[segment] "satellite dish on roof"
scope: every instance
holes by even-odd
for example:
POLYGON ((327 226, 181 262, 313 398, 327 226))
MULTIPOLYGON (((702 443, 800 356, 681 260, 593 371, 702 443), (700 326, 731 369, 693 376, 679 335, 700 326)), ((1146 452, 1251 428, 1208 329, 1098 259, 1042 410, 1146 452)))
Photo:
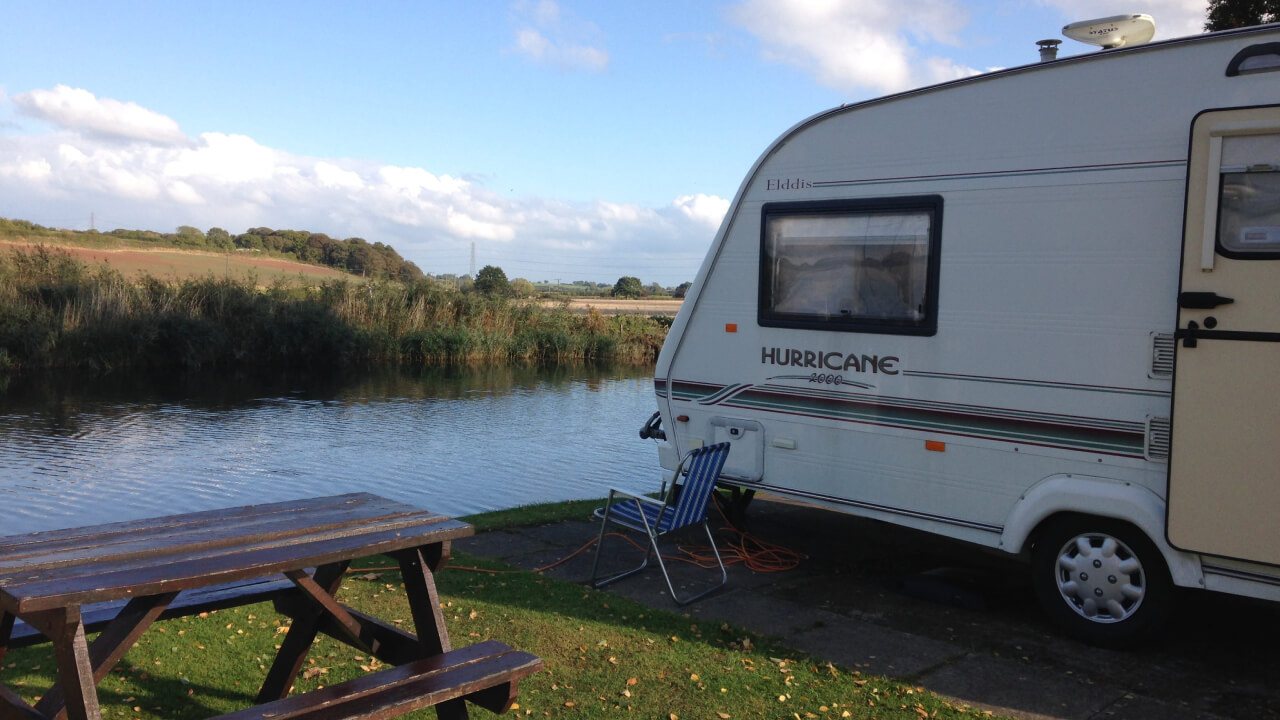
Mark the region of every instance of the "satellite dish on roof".
POLYGON ((1155 32, 1155 23, 1153 18, 1146 14, 1126 14, 1115 16, 1072 23, 1065 26, 1062 31, 1066 37, 1088 44, 1108 48, 1145 44, 1151 40, 1155 32))

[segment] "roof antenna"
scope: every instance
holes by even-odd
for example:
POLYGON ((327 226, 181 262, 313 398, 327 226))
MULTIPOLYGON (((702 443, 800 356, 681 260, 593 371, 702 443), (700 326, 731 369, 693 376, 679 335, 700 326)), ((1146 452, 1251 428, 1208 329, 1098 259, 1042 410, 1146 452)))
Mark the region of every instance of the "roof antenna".
POLYGON ((1108 49, 1144 44, 1150 41, 1155 33, 1155 22, 1151 15, 1144 14, 1127 14, 1072 23, 1065 26, 1062 31, 1065 36, 1074 40, 1108 49))

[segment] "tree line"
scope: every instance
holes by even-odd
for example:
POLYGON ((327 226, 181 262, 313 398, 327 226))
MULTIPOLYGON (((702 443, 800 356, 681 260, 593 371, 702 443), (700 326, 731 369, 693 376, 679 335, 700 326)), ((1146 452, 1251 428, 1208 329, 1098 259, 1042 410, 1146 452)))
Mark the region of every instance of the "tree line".
POLYGON ((180 226, 175 233, 163 233, 147 230, 115 229, 108 232, 59 230, 23 220, 0 218, 0 236, 19 235, 29 238, 54 237, 72 241, 91 241, 96 237, 112 237, 148 245, 219 252, 267 252, 312 264, 330 267, 371 279, 413 282, 423 278, 424 274, 415 264, 401 257, 395 249, 381 242, 370 242, 358 237, 336 239, 325 234, 306 231, 256 227, 235 235, 220 227, 210 228, 207 232, 191 226, 180 226))
MULTIPOLYGON (((526 298, 540 294, 559 295, 564 287, 544 280, 540 285, 523 278, 509 279, 500 267, 487 265, 475 276, 428 275, 388 245, 355 237, 340 240, 324 234, 307 231, 256 227, 235 235, 218 226, 205 231, 189 225, 179 226, 174 234, 145 230, 115 229, 107 232, 66 230, 47 227, 24 220, 0 218, 0 237, 17 235, 29 239, 48 237, 81 242, 104 236, 150 245, 217 252, 265 252, 307 263, 331 267, 370 279, 412 283, 426 278, 445 283, 463 291, 476 291, 482 294, 526 298)), ((573 281, 571 288, 584 295, 607 295, 631 298, 669 296, 682 299, 691 282, 672 287, 664 287, 656 282, 645 285, 635 276, 624 276, 612 285, 581 280, 573 281)))
POLYGON ((1217 31, 1276 22, 1280 20, 1280 0, 1210 0, 1207 12, 1206 31, 1217 31))
MULTIPOLYGON (((537 286, 523 278, 508 280, 506 273, 501 267, 486 264, 471 281, 467 289, 485 295, 516 297, 530 297, 536 290, 537 286)), ((592 294, 606 294, 613 297, 628 298, 637 298, 657 296, 683 299, 692 282, 686 282, 673 288, 665 288, 656 282, 646 287, 639 278, 632 276, 623 276, 610 288, 605 284, 599 284, 598 288, 601 292, 592 294)))
POLYGON ((180 226, 175 234, 117 229, 104 234, 147 242, 165 242, 181 248, 206 249, 221 251, 265 251, 293 258, 302 262, 330 267, 373 279, 388 279, 411 283, 425 276, 415 264, 401 257, 395 249, 381 242, 370 242, 358 237, 335 239, 323 233, 314 233, 304 230, 274 229, 266 227, 256 227, 234 236, 222 228, 214 227, 205 232, 191 226, 180 226))

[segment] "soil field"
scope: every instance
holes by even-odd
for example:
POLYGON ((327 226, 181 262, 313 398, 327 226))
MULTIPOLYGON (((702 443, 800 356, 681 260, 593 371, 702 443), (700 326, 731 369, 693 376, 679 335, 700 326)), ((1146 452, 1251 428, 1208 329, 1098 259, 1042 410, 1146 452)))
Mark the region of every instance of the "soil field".
MULTIPOLYGON (((333 269, 245 252, 216 253, 170 249, 110 248, 92 248, 51 243, 39 243, 69 253, 72 257, 89 264, 106 264, 130 279, 146 275, 164 279, 180 279, 210 275, 244 278, 255 275, 259 284, 268 285, 279 278, 296 279, 301 276, 314 280, 352 277, 346 273, 333 269)), ((18 249, 27 250, 35 247, 37 243, 0 241, 0 250, 18 249)))
MULTIPOLYGON (((587 314, 593 307, 605 315, 634 314, 674 317, 684 301, 676 299, 645 299, 593 298, 571 298, 570 309, 576 313, 587 314)), ((545 300, 544 305, 555 306, 561 301, 545 300)))

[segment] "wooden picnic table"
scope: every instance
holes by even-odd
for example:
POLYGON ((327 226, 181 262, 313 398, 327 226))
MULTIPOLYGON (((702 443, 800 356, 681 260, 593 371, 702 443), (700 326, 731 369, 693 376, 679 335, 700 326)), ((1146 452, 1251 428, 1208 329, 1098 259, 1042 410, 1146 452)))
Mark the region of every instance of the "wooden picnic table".
POLYGON ((388 718, 434 704, 442 719, 467 717, 466 700, 501 713, 515 700, 519 680, 543 666, 539 658, 491 640, 457 650, 451 649, 433 577, 449 555, 450 541, 475 532, 468 524, 370 494, 363 493, 249 506, 0 538, 0 662, 7 649, 46 639, 54 644, 59 681, 32 706, 7 687, 0 685, 0 720, 99 720, 101 716, 96 687, 155 620, 267 600, 292 621, 253 707, 221 717, 233 720, 303 718, 388 718), (352 560, 381 553, 393 557, 402 574, 416 635, 341 604, 334 597, 352 560), (315 638, 321 631, 392 666, 346 682, 294 696, 288 695, 315 638), (91 644, 85 634, 100 631, 91 644))

